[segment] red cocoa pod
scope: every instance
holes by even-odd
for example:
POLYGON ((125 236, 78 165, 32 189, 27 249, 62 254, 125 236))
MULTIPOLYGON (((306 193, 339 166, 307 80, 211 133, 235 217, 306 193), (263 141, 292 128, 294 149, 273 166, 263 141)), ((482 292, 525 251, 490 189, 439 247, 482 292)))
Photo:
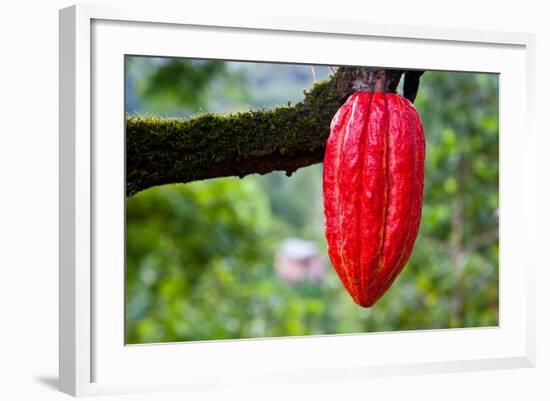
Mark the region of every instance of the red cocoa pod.
POLYGON ((323 195, 325 218, 325 231, 330 259, 343 284, 355 302, 364 307, 370 307, 386 292, 403 268, 411 253, 419 229, 423 198, 424 176, 425 141, 422 123, 413 105, 405 98, 395 94, 387 93, 358 92, 351 95, 333 118, 324 158, 323 195))

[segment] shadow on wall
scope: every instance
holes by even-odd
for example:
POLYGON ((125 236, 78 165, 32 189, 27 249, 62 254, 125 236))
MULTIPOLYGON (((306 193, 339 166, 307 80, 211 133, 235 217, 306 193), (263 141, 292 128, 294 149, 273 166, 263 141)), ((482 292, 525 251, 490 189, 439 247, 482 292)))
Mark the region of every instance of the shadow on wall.
POLYGON ((56 376, 46 376, 44 377, 38 377, 37 376, 36 381, 40 383, 46 387, 56 391, 60 390, 59 389, 59 378, 56 376))

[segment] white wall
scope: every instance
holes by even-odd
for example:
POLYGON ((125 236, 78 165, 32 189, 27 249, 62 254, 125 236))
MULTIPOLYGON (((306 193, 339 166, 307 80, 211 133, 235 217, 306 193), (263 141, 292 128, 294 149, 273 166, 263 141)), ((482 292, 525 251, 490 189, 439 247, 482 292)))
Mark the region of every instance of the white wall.
MULTIPOLYGON (((58 9, 70 5, 71 1, 51 0, 28 0, 16 2, 4 2, 0 14, 1 46, 0 77, 0 184, 0 293, 0 399, 46 400, 67 398, 54 390, 57 373, 57 307, 58 135, 58 61, 58 9)), ((281 0, 246 2, 233 0, 214 5, 214 1, 171 2, 158 0, 151 3, 158 7, 171 3, 192 9, 207 9, 224 14, 244 12, 251 7, 259 7, 262 14, 344 20, 364 19, 371 22, 533 32, 537 34, 537 106, 540 149, 550 149, 549 132, 546 120, 549 106, 550 36, 548 17, 544 1, 503 2, 462 0, 457 2, 396 0, 388 1, 349 0, 304 2, 281 0)), ((538 268, 537 318, 538 366, 532 369, 376 379, 359 382, 334 382, 307 384, 286 388, 226 390, 223 397, 227 399, 344 399, 348 398, 448 400, 483 399, 550 399, 550 391, 546 383, 550 377, 550 316, 546 308, 550 303, 550 268, 541 262, 538 268)), ((549 191, 545 187, 539 194, 540 236, 537 248, 543 250, 549 237, 543 227, 549 226, 549 191)), ((185 394, 167 393, 162 395, 129 396, 131 400, 183 399, 185 394)), ((220 399, 220 391, 189 395, 189 399, 220 399)), ((550 157, 539 161, 541 174, 550 174, 550 157)), ((138 1, 95 1, 99 3, 134 4, 138 1)))

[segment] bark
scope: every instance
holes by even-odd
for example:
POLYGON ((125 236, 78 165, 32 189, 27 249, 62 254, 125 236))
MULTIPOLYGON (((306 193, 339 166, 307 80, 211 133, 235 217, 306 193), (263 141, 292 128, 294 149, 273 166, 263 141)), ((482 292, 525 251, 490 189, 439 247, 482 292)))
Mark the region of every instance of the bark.
POLYGON ((159 185, 188 182, 216 177, 231 176, 243 176, 254 173, 264 174, 277 170, 286 171, 288 176, 299 168, 322 162, 332 117, 352 92, 365 90, 374 91, 395 92, 403 71, 356 67, 352 68, 342 67, 328 80, 316 84, 306 93, 304 101, 270 109, 223 115, 206 113, 187 119, 130 116, 126 118, 126 195, 130 196, 142 190, 159 185))

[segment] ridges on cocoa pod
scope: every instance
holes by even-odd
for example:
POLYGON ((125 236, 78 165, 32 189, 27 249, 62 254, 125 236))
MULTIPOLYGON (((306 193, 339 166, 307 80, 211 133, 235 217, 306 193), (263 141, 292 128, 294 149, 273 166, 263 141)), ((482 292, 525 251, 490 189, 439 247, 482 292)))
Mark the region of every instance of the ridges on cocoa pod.
POLYGON ((389 288, 403 268, 411 253, 419 229, 423 199, 425 142, 422 124, 415 107, 406 99, 394 93, 356 92, 350 96, 333 118, 324 158, 323 195, 325 218, 325 231, 330 259, 343 284, 355 302, 364 307, 372 306, 389 288))

